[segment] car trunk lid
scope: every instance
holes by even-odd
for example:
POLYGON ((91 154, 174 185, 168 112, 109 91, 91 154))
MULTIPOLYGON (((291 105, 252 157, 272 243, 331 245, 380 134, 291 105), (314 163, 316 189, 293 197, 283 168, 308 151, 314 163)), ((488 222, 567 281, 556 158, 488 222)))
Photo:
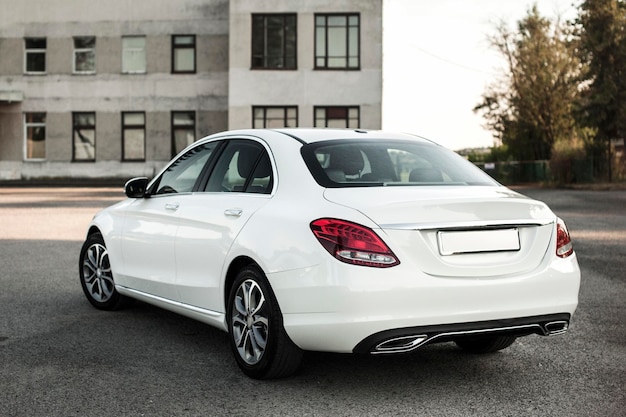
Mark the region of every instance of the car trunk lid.
POLYGON ((328 200, 358 210, 379 226, 381 236, 399 257, 401 262, 410 261, 427 274, 445 277, 490 277, 523 273, 537 268, 543 260, 552 239, 555 216, 544 203, 527 198, 503 187, 418 186, 414 187, 393 187, 375 188, 354 188, 326 189, 325 196, 328 200))

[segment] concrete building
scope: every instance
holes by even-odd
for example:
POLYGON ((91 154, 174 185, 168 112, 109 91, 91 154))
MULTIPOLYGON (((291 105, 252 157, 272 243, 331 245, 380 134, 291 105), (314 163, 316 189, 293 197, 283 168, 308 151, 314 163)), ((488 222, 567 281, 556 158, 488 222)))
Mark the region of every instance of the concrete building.
POLYGON ((249 0, 110 0, 104 3, 77 0, 19 1, 0 0, 0 176, 0 180, 114 178, 153 175, 175 154, 196 139, 218 131, 237 128, 299 126, 381 128, 382 79, 382 0, 269 0, 265 1, 249 0))

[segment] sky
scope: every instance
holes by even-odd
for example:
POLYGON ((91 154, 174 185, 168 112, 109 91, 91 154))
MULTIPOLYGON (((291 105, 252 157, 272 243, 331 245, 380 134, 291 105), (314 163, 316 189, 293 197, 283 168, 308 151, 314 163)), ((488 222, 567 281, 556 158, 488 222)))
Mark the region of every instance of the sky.
POLYGON ((536 3, 541 15, 550 18, 573 19, 577 14, 577 0, 383 0, 383 129, 416 134, 425 137, 453 150, 478 147, 491 147, 494 143, 493 133, 484 128, 484 119, 472 110, 481 100, 481 96, 489 84, 504 73, 505 62, 489 45, 487 38, 495 33, 495 25, 503 20, 513 29, 518 21, 524 18, 529 9, 536 3))

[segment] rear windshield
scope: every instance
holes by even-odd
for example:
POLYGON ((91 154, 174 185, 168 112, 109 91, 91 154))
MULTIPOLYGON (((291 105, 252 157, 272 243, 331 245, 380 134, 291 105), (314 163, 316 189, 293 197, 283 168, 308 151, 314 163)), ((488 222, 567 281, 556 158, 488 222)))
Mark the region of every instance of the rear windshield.
POLYGON ((498 185, 493 179, 472 164, 453 152, 428 142, 370 140, 364 141, 336 140, 307 144, 302 149, 302 155, 310 171, 317 182, 324 187, 387 186, 442 185, 498 185))

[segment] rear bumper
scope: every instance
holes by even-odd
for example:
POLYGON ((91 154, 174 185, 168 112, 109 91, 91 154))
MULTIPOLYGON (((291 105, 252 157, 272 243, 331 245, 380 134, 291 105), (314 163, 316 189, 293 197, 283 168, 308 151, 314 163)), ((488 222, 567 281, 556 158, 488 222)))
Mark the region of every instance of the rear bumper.
POLYGON ((384 354, 408 352, 427 344, 454 340, 463 337, 470 337, 496 335, 523 336, 534 334, 549 336, 565 333, 568 329, 571 316, 569 313, 556 314, 510 319, 506 319, 467 323, 459 323, 443 325, 421 326, 383 331, 369 336, 356 345, 353 352, 358 353, 384 354))
MULTIPOLYGON (((544 267, 527 274, 484 278, 442 278, 424 274, 405 264, 383 270, 342 264, 334 260, 306 268, 267 275, 281 308, 285 330, 294 343, 304 350, 339 352, 370 352, 377 346, 394 338, 425 335, 425 340, 415 342, 417 348, 423 344, 448 340, 470 332, 530 334, 553 334, 565 331, 577 306, 580 281, 580 272, 575 255, 563 259, 554 259, 544 267)), ((408 339, 398 341, 399 351, 412 349, 402 346, 403 342, 414 343, 408 339)), ((394 346, 395 342, 382 347, 394 346)))

